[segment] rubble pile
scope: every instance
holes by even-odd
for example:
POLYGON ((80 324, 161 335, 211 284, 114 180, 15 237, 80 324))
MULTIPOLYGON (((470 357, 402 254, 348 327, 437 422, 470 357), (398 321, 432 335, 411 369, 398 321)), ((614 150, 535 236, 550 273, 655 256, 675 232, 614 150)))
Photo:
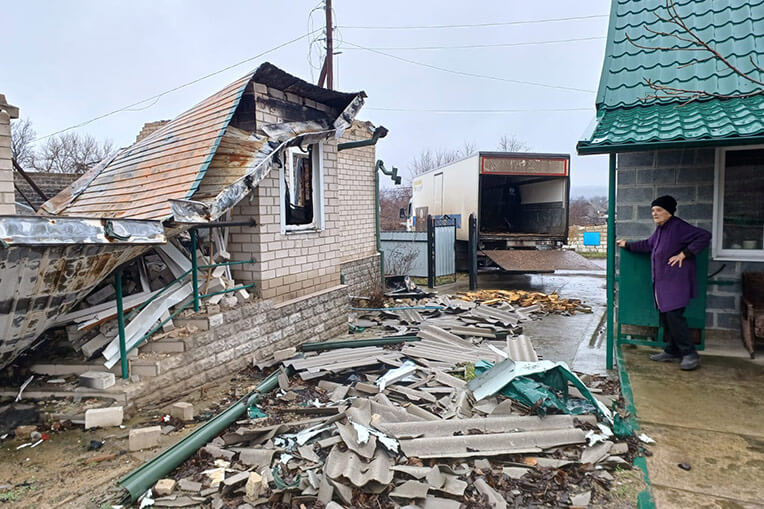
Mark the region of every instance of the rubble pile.
POLYGON ((544 313, 538 297, 503 295, 518 304, 517 308, 505 300, 487 303, 440 297, 414 309, 358 310, 350 324, 359 329, 395 331, 398 335, 358 340, 311 343, 275 352, 272 358, 259 364, 278 375, 278 387, 248 407, 248 418, 237 421, 175 471, 172 481, 194 489, 154 490, 154 507, 164 507, 211 503, 213 507, 389 507, 495 507, 608 503, 616 468, 630 468, 637 441, 620 432, 619 417, 609 410, 620 397, 617 384, 605 377, 573 374, 564 364, 539 360, 528 337, 512 335, 535 313, 544 313), (520 301, 537 300, 521 309, 520 301))

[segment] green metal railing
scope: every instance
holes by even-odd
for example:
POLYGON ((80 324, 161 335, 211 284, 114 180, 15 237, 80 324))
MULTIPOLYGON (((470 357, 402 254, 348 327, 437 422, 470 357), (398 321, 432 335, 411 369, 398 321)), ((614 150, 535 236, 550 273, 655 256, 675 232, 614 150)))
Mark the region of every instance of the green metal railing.
POLYGON ((199 293, 198 271, 223 266, 231 266, 244 264, 255 263, 255 258, 242 261, 230 261, 212 264, 198 265, 197 255, 198 237, 197 228, 201 227, 254 226, 255 222, 251 220, 246 222, 214 223, 203 225, 190 229, 191 243, 191 268, 158 291, 145 301, 125 315, 123 305, 122 270, 117 270, 114 275, 115 279, 114 283, 116 294, 117 313, 121 362, 121 377, 126 380, 129 376, 129 369, 127 359, 127 353, 143 343, 166 324, 191 305, 193 305, 194 312, 199 312, 201 299, 254 287, 254 283, 236 286, 232 288, 203 294, 199 293), (126 319, 131 320, 147 306, 176 285, 180 286, 190 275, 192 286, 192 296, 178 305, 175 311, 144 334, 135 344, 128 348, 126 344, 125 327, 126 319))

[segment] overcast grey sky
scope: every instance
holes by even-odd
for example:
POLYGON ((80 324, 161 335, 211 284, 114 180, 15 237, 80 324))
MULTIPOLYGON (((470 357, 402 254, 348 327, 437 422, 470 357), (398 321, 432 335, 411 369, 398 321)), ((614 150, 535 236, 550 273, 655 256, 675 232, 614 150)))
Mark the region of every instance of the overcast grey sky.
MULTIPOLYGON (((537 152, 571 153, 573 186, 607 186, 606 156, 575 157, 575 144, 593 118, 595 94, 603 60, 609 0, 481 1, 472 2, 389 0, 382 2, 334 0, 337 47, 335 87, 344 91, 365 90, 369 97, 359 117, 387 127, 391 133, 378 144, 378 157, 403 171, 423 148, 458 148, 466 139, 482 150, 495 150, 502 134, 517 136, 537 152), (588 16, 584 19, 537 23, 516 22, 588 16), (437 25, 480 25, 484 26, 412 29, 437 25)), ((42 137, 156 95, 257 55, 323 26, 323 12, 319 0, 255 1, 48 1, 6 2, 0 39, 4 54, 0 66, 0 89, 42 137)), ((118 147, 131 144, 144 122, 174 117, 266 60, 308 81, 317 81, 320 41, 311 41, 324 35, 319 31, 260 57, 183 88, 79 128, 81 132, 112 139, 118 147)))

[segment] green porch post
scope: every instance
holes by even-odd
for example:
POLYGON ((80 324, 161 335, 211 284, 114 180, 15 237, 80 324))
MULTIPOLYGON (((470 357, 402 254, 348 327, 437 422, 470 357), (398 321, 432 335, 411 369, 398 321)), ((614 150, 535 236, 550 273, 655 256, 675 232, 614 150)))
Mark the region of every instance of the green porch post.
POLYGON ((197 256, 198 236, 198 232, 196 228, 190 229, 191 241, 192 281, 193 295, 193 306, 194 312, 199 312, 200 308, 198 286, 198 265, 197 256))
POLYGON ((121 375, 123 379, 129 378, 129 372, 127 356, 123 302, 122 275, 122 270, 118 269, 115 273, 115 282, 116 300, 118 324, 119 342, 121 365, 121 375))
POLYGON ((615 294, 615 260, 616 248, 615 241, 616 237, 615 218, 616 184, 616 153, 610 153, 609 158, 609 184, 608 199, 607 242, 607 293, 606 324, 607 328, 606 335, 606 365, 607 369, 613 369, 614 349, 614 316, 615 294))

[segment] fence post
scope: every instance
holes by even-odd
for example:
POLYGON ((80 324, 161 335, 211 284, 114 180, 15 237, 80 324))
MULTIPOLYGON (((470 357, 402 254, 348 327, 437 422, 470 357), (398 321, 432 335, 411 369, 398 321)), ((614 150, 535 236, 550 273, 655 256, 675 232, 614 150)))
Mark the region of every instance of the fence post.
POLYGON ((469 274, 469 287, 471 291, 477 290, 478 285, 477 253, 477 245, 478 241, 477 236, 477 220, 475 214, 470 214, 469 219, 469 231, 468 252, 469 274))
POLYGON ((428 254, 427 264, 428 282, 428 287, 433 288, 436 286, 436 267, 435 232, 434 220, 432 216, 428 214, 427 219, 427 242, 428 246, 427 250, 428 254))
POLYGON ((199 312, 200 308, 198 286, 198 265, 197 256, 198 232, 196 228, 192 228, 190 231, 191 239, 191 250, 192 272, 193 303, 194 312, 199 312))
POLYGON ((124 315, 123 302, 122 275, 122 270, 118 269, 115 273, 115 282, 116 300, 118 324, 119 345, 121 360, 121 375, 123 379, 129 378, 129 369, 128 365, 126 344, 124 315))

